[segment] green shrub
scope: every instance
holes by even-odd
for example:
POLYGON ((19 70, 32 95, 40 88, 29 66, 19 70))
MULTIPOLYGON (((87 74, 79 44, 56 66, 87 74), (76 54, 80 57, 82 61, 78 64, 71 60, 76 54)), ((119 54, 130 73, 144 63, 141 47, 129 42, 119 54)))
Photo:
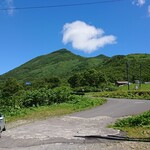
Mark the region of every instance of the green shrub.
POLYGON ((150 124, 150 111, 148 111, 144 113, 143 114, 127 118, 120 120, 117 121, 114 125, 114 127, 130 127, 141 126, 141 127, 145 126, 149 126, 150 124))
POLYGON ((56 103, 62 103, 68 101, 69 101, 69 100, 71 93, 71 89, 67 87, 58 87, 52 90, 48 90, 48 102, 49 104, 56 103))
POLYGON ((102 97, 117 98, 122 98, 137 99, 145 99, 150 100, 150 91, 114 91, 110 92, 101 92, 93 94, 94 96, 98 97, 102 97))

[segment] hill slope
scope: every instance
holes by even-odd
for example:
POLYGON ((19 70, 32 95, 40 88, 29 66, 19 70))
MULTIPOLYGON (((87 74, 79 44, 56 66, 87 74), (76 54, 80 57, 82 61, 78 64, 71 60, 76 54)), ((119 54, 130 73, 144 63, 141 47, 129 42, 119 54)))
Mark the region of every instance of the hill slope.
POLYGON ((136 80, 140 80, 140 71, 141 73, 141 79, 143 82, 146 81, 150 81, 150 54, 130 54, 128 55, 118 55, 114 56, 106 61, 105 62, 103 65, 102 70, 104 72, 109 76, 110 80, 114 82, 114 81, 119 80, 127 80, 127 62, 128 64, 129 75, 129 79, 132 83, 133 82, 136 80))
POLYGON ((72 75, 75 73, 85 71, 89 69, 94 69, 99 70, 105 73, 108 77, 111 82, 113 82, 117 80, 126 80, 126 62, 130 63, 129 64, 130 80, 133 81, 140 78, 140 63, 141 65, 142 73, 142 77, 143 81, 150 81, 150 54, 131 54, 126 56, 124 55, 120 55, 114 56, 110 58, 104 55, 100 55, 95 57, 87 58, 76 55, 65 49, 62 49, 46 55, 45 55, 37 57, 5 74, 1 75, 0 77, 0 81, 4 80, 10 77, 17 78, 18 80, 27 81, 31 81, 35 80, 39 78, 50 77, 58 77, 62 79, 67 79, 72 75))
POLYGON ((106 56, 94 58, 86 58, 76 55, 65 49, 60 49, 62 50, 59 50, 49 54, 37 57, 22 65, 12 70, 5 74, 0 76, 0 79, 3 80, 9 77, 13 77, 18 79, 19 80, 27 81, 45 77, 49 76, 51 77, 55 76, 63 78, 69 77, 71 75, 76 72, 84 71, 84 70, 95 67, 99 65, 104 61, 102 60, 107 58, 106 56))

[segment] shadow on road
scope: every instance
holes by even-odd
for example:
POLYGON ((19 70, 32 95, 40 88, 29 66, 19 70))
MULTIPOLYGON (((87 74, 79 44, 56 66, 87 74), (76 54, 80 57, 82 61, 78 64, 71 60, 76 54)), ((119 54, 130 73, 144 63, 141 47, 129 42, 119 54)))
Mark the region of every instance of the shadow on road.
POLYGON ((143 142, 150 142, 150 138, 131 138, 123 136, 110 135, 106 136, 94 135, 90 135, 86 136, 73 136, 76 137, 88 139, 103 139, 108 140, 123 141, 128 141, 143 142))

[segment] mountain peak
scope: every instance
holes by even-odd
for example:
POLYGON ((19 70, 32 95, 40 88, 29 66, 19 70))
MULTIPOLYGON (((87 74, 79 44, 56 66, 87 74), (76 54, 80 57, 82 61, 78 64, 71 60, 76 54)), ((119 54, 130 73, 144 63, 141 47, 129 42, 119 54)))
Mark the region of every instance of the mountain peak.
POLYGON ((58 50, 51 53, 51 54, 60 53, 60 54, 71 53, 70 51, 64 48, 59 50, 58 50))
POLYGON ((100 59, 110 58, 108 56, 101 54, 95 57, 98 58, 102 58, 100 59))

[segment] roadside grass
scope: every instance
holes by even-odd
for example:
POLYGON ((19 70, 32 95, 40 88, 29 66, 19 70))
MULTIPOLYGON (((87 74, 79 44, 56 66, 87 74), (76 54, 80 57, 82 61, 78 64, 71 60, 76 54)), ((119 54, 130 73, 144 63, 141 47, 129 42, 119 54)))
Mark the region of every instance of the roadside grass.
POLYGON ((140 90, 131 90, 127 91, 114 91, 106 92, 108 91, 100 92, 96 92, 91 94, 95 97, 99 97, 112 98, 120 98, 135 99, 141 99, 150 100, 150 90, 144 90, 146 91, 142 90, 144 91, 140 90))
POLYGON ((18 109, 17 108, 11 111, 12 112, 7 112, 4 114, 6 118, 6 122, 8 123, 13 122, 20 120, 40 120, 45 119, 49 117, 61 116, 64 115, 76 112, 83 110, 89 109, 103 104, 107 101, 106 100, 102 98, 90 98, 86 96, 77 96, 76 100, 63 103, 58 104, 54 104, 50 106, 44 106, 34 107, 18 109))
POLYGON ((122 119, 119 119, 119 120, 115 122, 115 124, 108 126, 113 128, 115 129, 118 129, 128 134, 126 135, 131 138, 141 138, 145 139, 150 140, 150 110, 141 114, 137 115, 122 119))
MULTIPOLYGON (((143 91, 147 90, 150 90, 150 84, 141 84, 141 88, 140 86, 138 90, 145 90, 143 91)), ((128 91, 128 85, 126 85, 118 87, 118 90, 116 91, 128 91)), ((130 90, 135 90, 135 88, 137 84, 130 84, 130 90)))
POLYGON ((114 91, 108 91, 98 92, 94 92, 91 94, 95 97, 99 97, 112 98, 120 98, 135 99, 143 99, 150 100, 150 84, 143 84, 140 86, 142 87, 137 90, 135 90, 135 86, 138 84, 131 84, 130 86, 130 90, 128 90, 128 86, 126 85, 118 87, 118 89, 114 91))

